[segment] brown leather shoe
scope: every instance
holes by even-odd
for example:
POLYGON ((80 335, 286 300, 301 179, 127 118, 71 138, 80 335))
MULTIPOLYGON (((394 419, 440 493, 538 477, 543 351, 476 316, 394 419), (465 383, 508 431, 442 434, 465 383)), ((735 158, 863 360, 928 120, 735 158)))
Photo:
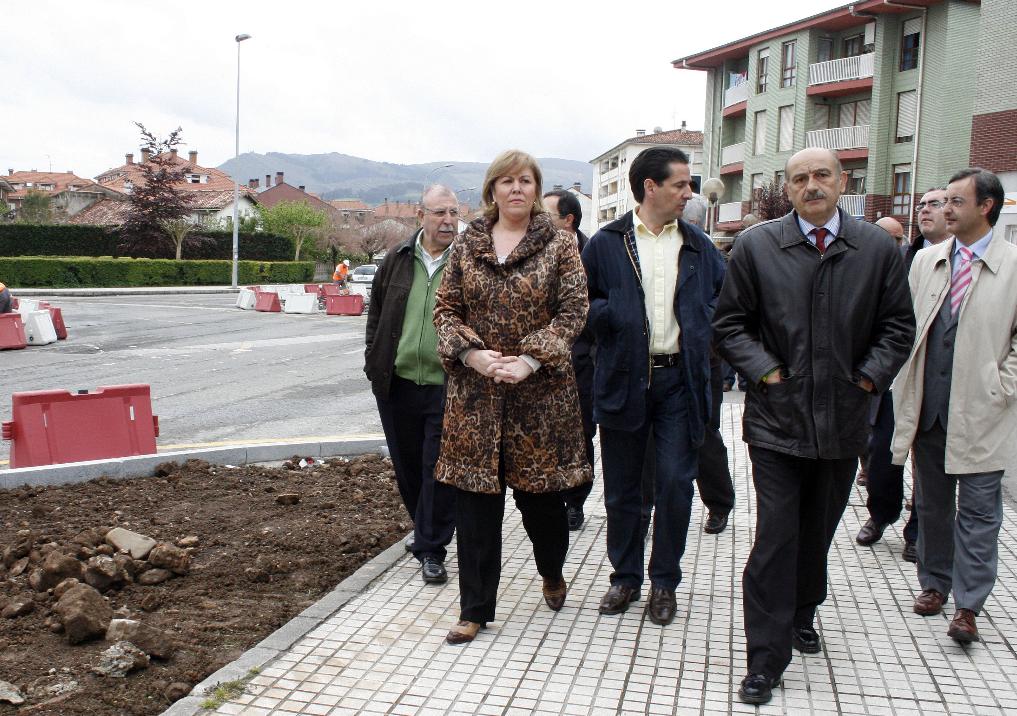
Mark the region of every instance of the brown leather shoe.
POLYGON ((880 540, 887 525, 878 523, 870 518, 865 523, 856 536, 856 542, 863 546, 870 546, 880 540))
POLYGON ((461 620, 447 633, 446 642, 453 645, 463 644, 473 641, 480 629, 484 628, 484 624, 461 620))
POLYGON ((649 598, 647 604, 646 609, 651 621, 655 624, 663 626, 670 624, 674 619, 676 612, 676 600, 674 591, 663 588, 651 587, 649 598))
POLYGON ((626 611, 631 602, 639 600, 641 596, 639 590, 625 585, 616 584, 611 586, 600 602, 599 609, 600 613, 609 615, 618 614, 626 611))
POLYGON ((960 643, 969 643, 980 640, 975 622, 976 616, 972 610, 961 608, 956 611, 947 633, 949 637, 960 643))
POLYGON ((544 599, 548 607, 554 611, 559 611, 564 605, 567 592, 567 584, 563 576, 556 579, 543 578, 543 584, 542 591, 544 599))
POLYGON ((941 613, 943 606, 947 600, 946 596, 936 590, 930 588, 924 590, 915 600, 913 608, 914 613, 924 616, 933 616, 941 613))

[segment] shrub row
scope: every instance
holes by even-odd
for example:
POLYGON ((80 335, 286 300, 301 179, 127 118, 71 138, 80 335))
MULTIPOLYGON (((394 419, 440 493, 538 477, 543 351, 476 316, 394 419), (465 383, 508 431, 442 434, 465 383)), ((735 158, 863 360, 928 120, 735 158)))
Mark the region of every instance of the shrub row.
MULTIPOLYGON (((56 288, 97 287, 184 286, 191 285, 229 285, 231 281, 231 261, 213 260, 178 261, 163 259, 91 257, 54 258, 46 257, 0 258, 0 280, 12 287, 52 287, 56 288)), ((304 283, 313 280, 314 262, 271 262, 239 261, 238 266, 238 283, 243 284, 282 283, 304 283)))
MULTIPOLYGON (((100 226, 60 225, 0 224, 0 256, 119 256, 118 247, 122 240, 117 231, 100 226)), ((286 261, 293 257, 293 247, 289 240, 282 236, 260 233, 240 233, 238 241, 240 259, 258 261, 286 261)), ((232 259, 232 231, 203 231, 200 236, 184 243, 183 259, 232 259)), ((168 239, 156 250, 142 254, 148 258, 174 258, 173 244, 168 239)))

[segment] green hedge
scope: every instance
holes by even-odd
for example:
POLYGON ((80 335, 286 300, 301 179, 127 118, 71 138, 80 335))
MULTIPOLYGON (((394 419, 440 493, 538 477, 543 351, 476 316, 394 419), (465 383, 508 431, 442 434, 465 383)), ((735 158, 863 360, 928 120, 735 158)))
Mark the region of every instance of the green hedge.
MULTIPOLYGON (((130 287, 153 286, 228 285, 231 281, 231 261, 201 260, 179 261, 163 259, 151 259, 76 257, 68 258, 30 257, 26 258, 0 258, 0 279, 9 286, 21 288, 38 287, 70 288, 75 287, 130 287)), ((314 266, 313 262, 268 262, 240 261, 238 265, 238 282, 242 284, 279 283, 306 283, 313 280, 314 266)))
MULTIPOLYGON (((100 226, 62 225, 0 224, 0 257, 35 256, 118 256, 121 239, 117 232, 100 226)), ((238 240, 240 260, 269 261, 288 261, 293 255, 293 247, 289 240, 281 236, 260 233, 241 233, 238 240)), ((206 239, 184 243, 183 254, 184 259, 217 259, 232 260, 232 231, 206 231, 201 233, 206 239)), ((150 258, 174 258, 173 245, 168 240, 156 251, 144 256, 150 258)))

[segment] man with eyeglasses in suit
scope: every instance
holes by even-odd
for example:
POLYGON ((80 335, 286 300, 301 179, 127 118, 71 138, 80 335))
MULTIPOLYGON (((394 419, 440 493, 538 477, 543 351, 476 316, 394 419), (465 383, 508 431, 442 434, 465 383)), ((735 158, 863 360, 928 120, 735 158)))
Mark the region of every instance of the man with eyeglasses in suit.
POLYGON ((437 339, 433 322, 435 296, 451 246, 458 232, 459 210, 455 193, 443 185, 433 185, 424 190, 417 213, 420 226, 409 239, 392 250, 374 277, 366 331, 365 370, 376 398, 401 497, 414 525, 413 539, 406 546, 421 563, 423 582, 439 584, 447 581, 444 559, 454 532, 455 488, 435 481, 433 475, 439 452, 445 396, 445 374, 437 352, 437 339))
MULTIPOLYGON (((866 505, 870 515, 855 539, 861 546, 871 546, 880 540, 886 528, 900 518, 904 492, 904 466, 891 464, 891 443, 894 427, 892 390, 879 397, 869 444, 868 477, 867 486, 868 496, 866 505)), ((938 244, 950 237, 944 212, 947 195, 945 188, 933 188, 925 193, 915 207, 920 232, 907 247, 904 254, 905 271, 909 272, 915 256, 921 249, 938 244)), ((918 524, 917 506, 913 501, 912 510, 903 530, 904 545, 901 558, 909 562, 917 562, 917 544, 918 524)))

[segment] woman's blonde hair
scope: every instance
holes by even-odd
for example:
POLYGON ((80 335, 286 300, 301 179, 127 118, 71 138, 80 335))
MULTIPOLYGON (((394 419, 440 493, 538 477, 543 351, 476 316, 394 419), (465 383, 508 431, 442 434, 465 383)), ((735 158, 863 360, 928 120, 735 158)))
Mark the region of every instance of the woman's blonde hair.
POLYGON ((536 187, 536 195, 534 203, 531 209, 531 217, 547 210, 542 202, 542 173, 536 159, 529 154, 520 150, 507 150, 496 157, 488 168, 483 182, 482 191, 483 212, 485 217, 495 222, 498 218, 498 208, 493 197, 494 185, 498 178, 512 173, 516 170, 523 169, 530 170, 534 177, 536 187))

